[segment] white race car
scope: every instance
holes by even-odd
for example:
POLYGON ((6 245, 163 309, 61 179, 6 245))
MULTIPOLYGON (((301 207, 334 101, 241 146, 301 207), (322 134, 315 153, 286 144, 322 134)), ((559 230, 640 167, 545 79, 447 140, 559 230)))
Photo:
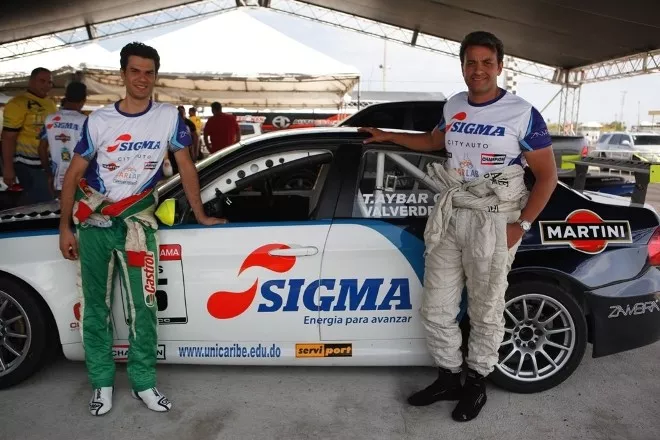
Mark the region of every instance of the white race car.
MULTIPOLYGON (((391 145, 361 144, 365 136, 353 128, 301 129, 262 135, 223 150, 198 163, 202 198, 207 214, 229 218, 230 224, 210 227, 196 225, 177 174, 158 188, 160 201, 175 200, 176 212, 173 226, 161 226, 157 297, 159 328, 158 358, 164 363, 265 365, 432 365, 419 316, 424 268, 423 231, 438 191, 424 171, 429 162, 443 160, 440 155, 415 152, 391 145)), ((580 245, 582 238, 593 246, 593 236, 567 240, 542 241, 543 224, 536 222, 521 246, 511 274, 506 313, 507 331, 493 381, 507 389, 524 393, 545 390, 565 380, 580 363, 588 340, 594 343, 594 355, 607 354, 654 342, 660 336, 650 285, 659 285, 660 271, 642 272, 629 266, 632 276, 619 269, 592 277, 585 267, 600 267, 619 251, 649 252, 639 263, 655 265, 659 255, 651 254, 652 243, 657 243, 657 217, 651 209, 613 206, 595 192, 588 198, 561 184, 540 219, 561 226, 570 212, 581 207, 598 212, 602 219, 636 209, 630 223, 632 241, 599 239, 600 251, 580 245), (641 301, 645 312, 607 319, 611 305, 624 311, 641 301), (622 341, 616 338, 622 324, 646 335, 642 338, 622 341), (627 291, 626 298, 618 298, 614 284, 627 291), (571 264, 559 264, 563 257, 571 264)), ((58 208, 56 204, 0 212, 0 388, 15 384, 35 373, 54 348, 61 347, 67 359, 84 360, 79 327, 79 295, 76 285, 76 264, 61 257, 58 242, 58 208)), ((129 347, 125 293, 116 278, 112 306, 115 359, 125 361, 129 347)))

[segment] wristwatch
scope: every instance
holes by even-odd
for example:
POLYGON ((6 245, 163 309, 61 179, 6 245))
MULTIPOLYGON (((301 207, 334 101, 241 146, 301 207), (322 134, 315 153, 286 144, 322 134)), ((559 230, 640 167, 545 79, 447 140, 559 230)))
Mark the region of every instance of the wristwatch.
POLYGON ((520 219, 516 220, 516 223, 518 223, 524 232, 528 232, 531 228, 531 224, 529 221, 520 219))

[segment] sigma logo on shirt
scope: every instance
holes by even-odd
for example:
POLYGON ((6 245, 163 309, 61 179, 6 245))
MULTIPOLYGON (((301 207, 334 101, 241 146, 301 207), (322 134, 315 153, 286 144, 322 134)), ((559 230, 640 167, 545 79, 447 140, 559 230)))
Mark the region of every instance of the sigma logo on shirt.
POLYGON ((113 180, 114 183, 119 184, 128 184, 133 185, 137 183, 139 176, 139 174, 136 169, 132 167, 129 167, 120 171, 119 171, 113 180))
POLYGON ((505 136, 505 127, 487 124, 483 124, 464 122, 467 118, 466 112, 459 112, 452 116, 449 123, 447 125, 446 132, 481 135, 488 136, 505 136))
MULTIPOLYGON (((260 288, 261 300, 257 309, 257 313, 288 312, 296 312, 303 308, 311 312, 328 311, 336 312, 369 311, 412 310, 409 281, 407 278, 367 278, 360 283, 357 279, 329 279, 314 280, 296 279, 273 279, 262 282, 260 288), (316 296, 322 287, 328 294, 316 296)), ((229 319, 236 318, 250 308, 257 293, 260 282, 257 278, 250 288, 243 292, 219 291, 211 294, 207 302, 207 309, 210 315, 217 319, 229 319)), ((289 246, 282 244, 267 244, 256 249, 244 260, 239 270, 239 274, 252 267, 261 267, 277 273, 285 273, 292 269, 296 262, 296 256, 274 257, 268 253, 276 249, 289 249, 289 246)), ((408 317, 392 317, 386 322, 409 322, 408 317)), ((305 323, 313 323, 305 317, 305 323)))
POLYGON ((624 243, 632 243, 630 223, 623 220, 604 220, 593 211, 582 209, 571 212, 563 221, 539 221, 542 244, 568 244, 575 250, 589 254, 597 254, 605 250, 608 244, 613 242, 624 243))
POLYGON ((144 258, 143 274, 143 285, 145 304, 149 307, 153 307, 156 300, 156 271, 154 253, 147 251, 144 258))
POLYGON ((137 151, 145 149, 152 150, 156 150, 160 148, 160 141, 148 140, 136 141, 132 141, 132 136, 126 133, 118 136, 112 144, 113 145, 108 146, 106 151, 109 153, 116 151, 137 151))
POLYGON ((506 154, 481 153, 481 165, 501 165, 505 164, 506 158, 506 154))

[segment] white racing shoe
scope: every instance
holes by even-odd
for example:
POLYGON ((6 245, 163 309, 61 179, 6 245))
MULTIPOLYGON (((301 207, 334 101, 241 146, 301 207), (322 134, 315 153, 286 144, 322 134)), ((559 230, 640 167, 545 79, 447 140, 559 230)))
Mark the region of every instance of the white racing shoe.
POLYGON ((92 415, 96 416, 100 416, 105 414, 111 410, 112 406, 112 401, 113 387, 103 387, 94 389, 92 398, 90 400, 89 405, 89 409, 92 415))
POLYGON ((141 400, 145 403, 148 408, 154 411, 161 412, 169 411, 172 407, 172 403, 162 394, 154 387, 137 393, 133 390, 131 390, 132 396, 136 399, 141 400))

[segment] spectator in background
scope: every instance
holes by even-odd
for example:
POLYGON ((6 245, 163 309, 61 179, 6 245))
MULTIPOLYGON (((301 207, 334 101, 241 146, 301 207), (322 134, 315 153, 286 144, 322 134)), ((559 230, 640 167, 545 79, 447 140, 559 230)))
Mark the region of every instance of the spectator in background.
POLYGON ((188 111, 189 113, 189 119, 195 124, 198 133, 202 133, 202 122, 200 118, 196 115, 197 112, 195 107, 193 106, 191 107, 190 107, 188 111))
POLYGON ((73 82, 68 85, 59 111, 47 117, 40 136, 39 154, 42 167, 48 176, 49 188, 55 197, 59 197, 64 177, 73 156, 73 150, 79 141, 83 126, 87 116, 81 112, 87 97, 87 86, 80 82, 73 82))
POLYGON ((57 111, 56 103, 47 97, 53 85, 51 72, 47 69, 39 67, 31 72, 27 91, 11 99, 5 107, 2 135, 3 181, 11 189, 17 190, 22 188, 22 193, 18 200, 18 205, 24 205, 45 202, 53 199, 48 187, 48 180, 46 172, 41 168, 41 161, 39 155, 39 136, 47 116, 57 111))
POLYGON ((220 150, 238 142, 241 136, 240 132, 240 128, 236 119, 233 115, 222 113, 222 107, 220 103, 214 102, 211 106, 213 116, 209 119, 204 127, 204 141, 210 154, 212 154, 220 150))
POLYGON ((191 134, 192 144, 189 150, 190 152, 191 158, 195 163, 199 158, 199 132, 196 126, 193 121, 186 117, 185 108, 182 106, 178 106, 177 108, 181 117, 188 128, 191 134))

